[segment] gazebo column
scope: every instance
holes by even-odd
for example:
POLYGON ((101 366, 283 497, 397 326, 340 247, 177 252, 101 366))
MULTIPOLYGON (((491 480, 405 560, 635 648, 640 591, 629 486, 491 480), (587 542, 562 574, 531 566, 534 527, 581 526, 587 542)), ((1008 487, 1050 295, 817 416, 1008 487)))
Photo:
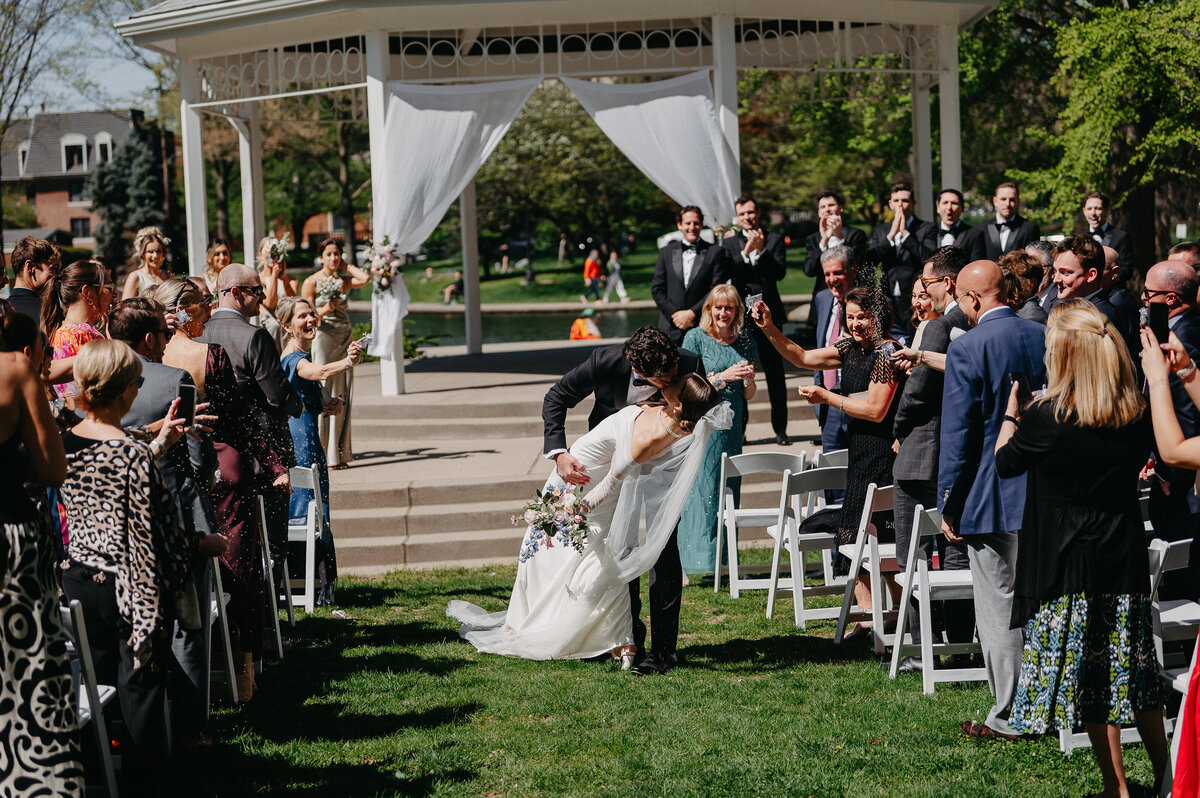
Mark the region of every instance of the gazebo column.
MULTIPOLYGON (((735 17, 729 13, 712 16, 712 50, 714 70, 714 99, 720 127, 735 162, 739 164, 739 173, 734 177, 740 186, 740 152, 738 118, 737 67, 737 51, 735 31, 735 17)), ((728 224, 730 220, 715 220, 719 224, 728 224)))
MULTIPOLYGON (((369 143, 372 155, 382 153, 385 148, 384 140, 387 103, 387 84, 390 74, 390 59, 387 32, 382 30, 372 30, 365 33, 365 56, 369 143)), ((403 322, 399 322, 395 331, 394 355, 381 357, 381 394, 387 396, 403 395, 405 391, 403 322)), ((378 207, 379 195, 378 188, 388 179, 379 156, 370 159, 372 187, 372 207, 378 207)), ((372 229, 373 239, 381 239, 387 231, 372 229)))
POLYGON ((244 262, 254 268, 256 264, 258 241, 264 236, 265 222, 262 169, 262 137, 257 103, 247 103, 244 118, 230 120, 238 133, 241 177, 244 262))
POLYGON ((196 64, 185 59, 180 65, 181 92, 182 96, 180 112, 181 142, 183 153, 184 187, 184 200, 189 268, 191 275, 202 275, 207 269, 205 258, 207 243, 207 204, 205 174, 201 134, 201 111, 192 107, 192 103, 200 101, 200 80, 196 64))
POLYGON ((473 355, 482 354, 481 309, 479 287, 479 264, 475 183, 473 177, 460 196, 460 213, 462 237, 465 332, 467 353, 473 355))
POLYGON ((941 156, 941 186, 962 189, 959 77, 957 34, 957 23, 939 25, 937 50, 939 62, 939 121, 941 156))
POLYGON ((912 79, 912 128, 913 150, 912 165, 914 178, 915 210, 918 216, 925 219, 932 219, 934 215, 934 207, 932 173, 932 152, 929 84, 924 76, 914 75, 912 79))

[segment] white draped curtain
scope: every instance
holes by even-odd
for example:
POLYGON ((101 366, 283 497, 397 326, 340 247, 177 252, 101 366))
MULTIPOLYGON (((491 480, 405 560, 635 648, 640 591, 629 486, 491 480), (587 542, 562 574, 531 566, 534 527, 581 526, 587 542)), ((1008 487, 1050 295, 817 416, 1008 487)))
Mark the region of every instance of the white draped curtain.
POLYGON ((600 128, 643 174, 680 205, 698 205, 710 223, 728 225, 734 214, 733 202, 740 192, 740 177, 737 163, 720 129, 708 70, 704 70, 665 80, 638 84, 608 84, 560 77, 600 128))

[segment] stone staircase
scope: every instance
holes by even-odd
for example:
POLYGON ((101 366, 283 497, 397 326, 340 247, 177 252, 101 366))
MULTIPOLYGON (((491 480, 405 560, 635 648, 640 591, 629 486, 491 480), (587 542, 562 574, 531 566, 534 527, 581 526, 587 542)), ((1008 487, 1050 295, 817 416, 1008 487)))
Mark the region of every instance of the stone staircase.
MULTIPOLYGON (((331 518, 337 546, 339 569, 345 573, 371 575, 401 568, 466 567, 513 561, 525 528, 511 525, 510 518, 532 492, 543 485, 551 465, 541 457, 541 400, 556 374, 523 374, 511 372, 472 376, 478 386, 413 392, 401 397, 382 397, 368 385, 356 395, 354 417, 355 463, 351 468, 332 472, 331 518)), ((812 440, 819 434, 810 405, 797 397, 791 401, 789 431, 796 443, 788 452, 815 451, 812 440)), ((764 388, 751 404, 747 451, 776 449, 769 423, 769 405, 764 388)), ((778 500, 778 480, 748 480, 743 489, 743 504, 773 506, 778 500)), ((585 433, 590 399, 568 414, 567 435, 569 441, 585 433)), ((809 379, 798 372, 789 376, 789 392, 809 379)))

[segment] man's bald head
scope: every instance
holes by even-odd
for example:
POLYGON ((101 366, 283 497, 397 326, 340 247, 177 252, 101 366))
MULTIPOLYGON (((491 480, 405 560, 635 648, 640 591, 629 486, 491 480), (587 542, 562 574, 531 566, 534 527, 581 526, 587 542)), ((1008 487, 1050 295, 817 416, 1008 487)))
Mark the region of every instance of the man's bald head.
POLYGON ((957 286, 957 294, 960 307, 973 325, 977 323, 984 312, 1003 305, 1003 273, 996 262, 985 260, 978 260, 970 263, 960 271, 957 286))
POLYGON ((219 307, 237 310, 248 319, 257 316, 260 302, 263 296, 263 290, 258 276, 255 270, 243 264, 230 264, 223 269, 218 276, 219 307))
POLYGON ((1160 302, 1169 305, 1171 316, 1176 314, 1196 304, 1198 287, 1200 283, 1192 266, 1182 261, 1168 260, 1156 264, 1148 271, 1145 282, 1146 303, 1160 302))
POLYGON ((1101 284, 1106 291, 1118 284, 1120 277, 1120 270, 1119 257, 1117 251, 1111 247, 1107 246, 1102 247, 1104 258, 1104 269, 1101 276, 1101 284))
POLYGON ((228 289, 238 286, 256 285, 260 283, 257 273, 247 265, 234 263, 229 265, 222 270, 218 276, 218 290, 223 293, 228 289))

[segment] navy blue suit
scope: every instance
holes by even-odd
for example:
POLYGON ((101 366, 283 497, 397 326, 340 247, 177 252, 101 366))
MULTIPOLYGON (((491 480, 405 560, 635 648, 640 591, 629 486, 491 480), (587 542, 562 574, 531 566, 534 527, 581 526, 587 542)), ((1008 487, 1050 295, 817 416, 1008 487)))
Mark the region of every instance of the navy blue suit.
POLYGON ((995 472, 994 449, 1011 388, 1009 372, 1027 373, 1033 386, 1044 384, 1044 326, 1018 317, 1010 308, 1003 307, 990 311, 980 324, 950 343, 947 354, 940 440, 938 488, 938 507, 942 513, 959 518, 958 534, 967 535, 1014 531, 1020 528, 1025 500, 1024 478, 1000 479, 995 472))
MULTIPOLYGON (((835 407, 827 404, 818 404, 816 408, 817 419, 822 429, 822 451, 831 451, 846 448, 847 420, 844 414, 835 407)), ((813 308, 816 320, 816 336, 817 348, 834 345, 834 341, 825 340, 835 300, 831 291, 825 288, 816 294, 813 301, 813 308)), ((824 384, 824 372, 817 369, 814 373, 814 383, 835 392, 840 391, 840 379, 831 385, 824 384)), ((843 305, 840 309, 842 330, 845 331, 845 311, 843 305)))

